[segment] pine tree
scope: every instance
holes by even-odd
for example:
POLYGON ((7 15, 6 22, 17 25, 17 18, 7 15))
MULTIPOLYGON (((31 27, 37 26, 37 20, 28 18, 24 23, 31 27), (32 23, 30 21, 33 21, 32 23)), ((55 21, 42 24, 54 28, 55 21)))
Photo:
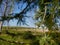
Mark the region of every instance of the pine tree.
POLYGON ((60 4, 60 1, 58 0, 40 0, 38 4, 39 8, 39 9, 36 14, 35 16, 35 20, 37 20, 36 26, 37 25, 39 28, 42 24, 50 30, 58 30, 58 23, 57 25, 58 21, 57 19, 59 19, 60 15, 59 11, 60 12, 59 6, 60 6, 59 2, 60 4))

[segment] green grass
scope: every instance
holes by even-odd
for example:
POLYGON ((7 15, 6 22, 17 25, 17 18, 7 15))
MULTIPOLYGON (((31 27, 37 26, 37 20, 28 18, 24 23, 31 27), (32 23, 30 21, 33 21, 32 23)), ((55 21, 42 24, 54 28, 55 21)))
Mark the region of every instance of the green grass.
POLYGON ((8 30, 2 30, 2 34, 0 34, 0 44, 2 45, 16 45, 14 44, 18 45, 29 45, 33 43, 35 39, 33 39, 37 37, 33 35, 33 32, 27 31, 23 31, 11 30, 6 31, 8 30), (30 32, 30 33, 29 34, 29 32, 30 32), (3 44, 3 42, 4 42, 4 43, 3 44), (6 43, 7 44, 5 44, 5 43, 6 43), (23 44, 21 44, 21 43, 22 43, 23 44))
MULTIPOLYGON (((30 28, 25 28, 25 29, 22 27, 22 28, 18 28, 17 30, 16 29, 14 29, 15 27, 13 27, 13 29, 9 29, 7 30, 7 29, 5 29, 6 27, 3 27, 4 29, 2 30, 2 34, 0 34, 0 45, 40 45, 39 41, 40 42, 41 37, 43 37, 43 35, 44 33, 41 32, 38 32, 39 31, 33 30, 33 28, 32 27, 30 32, 30 28), (29 30, 25 31, 26 29, 29 29, 29 30), (14 29, 14 30, 13 29, 14 29), (33 30, 33 31, 32 30, 33 30)), ((49 34, 52 37, 52 40, 56 41, 58 43, 58 45, 60 44, 60 32, 55 32, 55 31, 51 32, 49 31, 49 32, 46 32, 47 35, 49 34)), ((17 27, 16 27, 17 28, 17 27)), ((35 28, 34 28, 35 29, 35 28)))

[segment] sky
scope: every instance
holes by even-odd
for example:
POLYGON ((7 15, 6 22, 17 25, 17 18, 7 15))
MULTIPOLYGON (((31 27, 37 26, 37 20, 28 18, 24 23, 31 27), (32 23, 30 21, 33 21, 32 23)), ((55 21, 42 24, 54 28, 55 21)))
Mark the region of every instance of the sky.
MULTIPOLYGON (((26 15, 30 16, 30 18, 26 18, 26 22, 28 25, 29 26, 25 25, 17 25, 17 20, 16 19, 12 20, 10 20, 9 25, 10 26, 17 26, 28 27, 35 27, 35 20, 33 20, 33 18, 35 14, 33 11, 30 11, 29 13, 28 11, 26 15)), ((14 13, 18 13, 19 12, 19 8, 18 10, 16 6, 16 10, 15 8, 14 13)), ((5 23, 4 26, 7 26, 7 23, 5 23)))
MULTIPOLYGON (((27 13, 27 15, 33 16, 29 18, 26 19, 26 24, 27 22, 28 26, 26 25, 20 25, 18 26, 29 27, 35 27, 35 22, 32 17, 35 15, 34 14, 33 12, 29 12, 31 13, 27 13)), ((9 23, 10 26, 17 26, 17 20, 11 20, 9 23)))
MULTIPOLYGON (((33 18, 35 14, 33 11, 29 11, 29 13, 28 11, 26 15, 30 16, 31 17, 26 19, 26 24, 27 22, 28 26, 26 25, 22 25, 22 27, 35 27, 35 20, 34 22, 33 18)), ((13 12, 15 13, 19 13, 25 6, 26 8, 26 4, 25 4, 21 7, 22 4, 19 4, 17 7, 17 3, 14 8, 15 8, 13 12), (21 9, 18 9, 18 7, 19 5, 21 9)), ((9 24, 11 25, 9 26, 17 26, 17 20, 12 21, 12 19, 9 24)), ((20 24, 19 26, 21 26, 20 24)))
MULTIPOLYGON (((29 26, 25 25, 21 25, 24 27, 35 27, 35 21, 32 19, 35 14, 33 11, 29 11, 29 13, 28 11, 26 15, 31 16, 31 17, 26 19, 26 21, 28 25, 29 26)), ((26 4, 22 5, 21 3, 18 5, 17 6, 16 2, 13 8, 15 9, 11 10, 14 12, 12 13, 18 13, 22 11, 22 9, 26 7, 26 4), (18 6, 19 6, 20 9, 18 9, 18 6), (21 6, 22 6, 22 7, 21 8, 21 6)), ((13 19, 15 20, 10 20, 9 25, 10 26, 17 26, 17 20, 13 19)), ((2 6, 3 8, 0 9, 0 15, 2 15, 4 13, 1 14, 1 10, 4 11, 4 8, 5 2, 2 6)), ((5 21, 4 26, 7 26, 7 23, 5 21)), ((20 24, 19 26, 21 26, 20 24)), ((9 1, 9 3, 10 3, 10 2, 9 1)))
MULTIPOLYGON (((22 25, 22 27, 37 27, 35 25, 35 21, 31 18, 34 17, 35 13, 33 11, 29 11, 29 13, 28 11, 26 15, 31 16, 31 17, 26 19, 26 21, 29 26, 25 25, 22 25)), ((18 12, 22 11, 22 9, 26 7, 26 4, 22 5, 22 4, 17 5, 16 3, 14 7, 13 13, 20 13, 18 12), (19 5, 20 7, 19 8, 21 9, 18 9, 18 7, 19 5), (21 6, 22 6, 22 7, 21 8, 21 6)), ((11 20, 9 23, 10 26, 17 26, 17 20, 11 20)), ((20 24, 19 26, 21 26, 20 24)), ((37 7, 37 9, 38 9, 38 8, 37 7)))

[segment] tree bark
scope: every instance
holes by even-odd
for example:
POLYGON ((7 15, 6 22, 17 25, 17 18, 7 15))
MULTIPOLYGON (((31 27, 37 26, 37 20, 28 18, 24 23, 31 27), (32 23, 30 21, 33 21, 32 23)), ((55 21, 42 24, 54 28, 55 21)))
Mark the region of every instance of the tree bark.
MULTIPOLYGON (((44 23, 46 14, 47 12, 47 6, 45 6, 45 9, 43 19, 42 23, 44 23)), ((43 31, 45 34, 44 28, 43 31)))
POLYGON ((2 31, 3 22, 1 21, 0 21, 0 34, 2 31))

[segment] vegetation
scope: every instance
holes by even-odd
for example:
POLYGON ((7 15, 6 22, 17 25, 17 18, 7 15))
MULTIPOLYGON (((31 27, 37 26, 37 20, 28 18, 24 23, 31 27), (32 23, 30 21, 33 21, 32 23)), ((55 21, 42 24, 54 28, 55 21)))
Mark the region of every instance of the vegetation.
POLYGON ((35 15, 35 20, 37 21, 36 24, 39 28, 41 25, 45 25, 43 26, 46 27, 50 30, 58 30, 59 24, 60 24, 58 19, 60 19, 59 16, 60 18, 60 12, 59 14, 60 10, 60 7, 59 9, 60 5, 60 3, 59 5, 60 1, 58 0, 40 0, 38 4, 39 6, 38 5, 39 9, 35 15), (58 23, 58 24, 57 25, 57 23, 58 23))
POLYGON ((0 45, 59 45, 60 43, 60 32, 55 31, 49 32, 51 31, 44 33, 38 32, 34 31, 36 32, 30 31, 25 31, 13 30, 2 30, 2 34, 0 34, 0 45), (44 35, 45 33, 46 35, 47 36, 44 35), (48 37, 48 35, 49 35, 49 36, 48 37))
POLYGON ((60 19, 59 21, 60 17, 60 1, 58 0, 0 0, 0 45, 60 45, 60 30, 59 32, 58 28, 60 25, 59 26, 60 23, 60 19), (27 26, 26 21, 26 17, 30 18, 29 17, 31 16, 27 15, 28 11, 30 14, 30 10, 31 11, 36 13, 34 19, 35 17, 35 19, 37 23, 36 24, 39 28, 41 26, 43 30, 41 33, 40 30, 36 28, 30 28, 16 27, 9 27, 9 21, 14 19, 17 20, 18 20, 17 23, 18 24, 22 25, 20 24, 26 24, 27 26), (6 27, 2 27, 5 22, 8 22, 7 26, 8 24, 8 28, 6 27), (46 28, 48 28, 48 32, 44 32, 45 27, 46 28), (36 10, 37 9, 39 10, 36 10))
POLYGON ((27 17, 31 17, 29 15, 26 15, 28 11, 29 12, 31 10, 33 11, 35 8, 37 4, 38 0, 35 1, 35 0, 32 0, 30 1, 30 0, 0 0, 0 11, 1 13, 0 13, 0 24, 1 26, 0 26, 0 32, 1 32, 2 26, 5 22, 8 22, 8 25, 9 25, 9 22, 10 20, 13 20, 13 19, 18 20, 17 24, 26 24, 26 22, 25 21, 27 17), (16 10, 19 10, 17 13, 16 10), (4 9, 2 10, 2 8, 4 9), (17 9, 15 10, 15 9, 17 9), (33 10, 32 9, 33 9, 33 10))

